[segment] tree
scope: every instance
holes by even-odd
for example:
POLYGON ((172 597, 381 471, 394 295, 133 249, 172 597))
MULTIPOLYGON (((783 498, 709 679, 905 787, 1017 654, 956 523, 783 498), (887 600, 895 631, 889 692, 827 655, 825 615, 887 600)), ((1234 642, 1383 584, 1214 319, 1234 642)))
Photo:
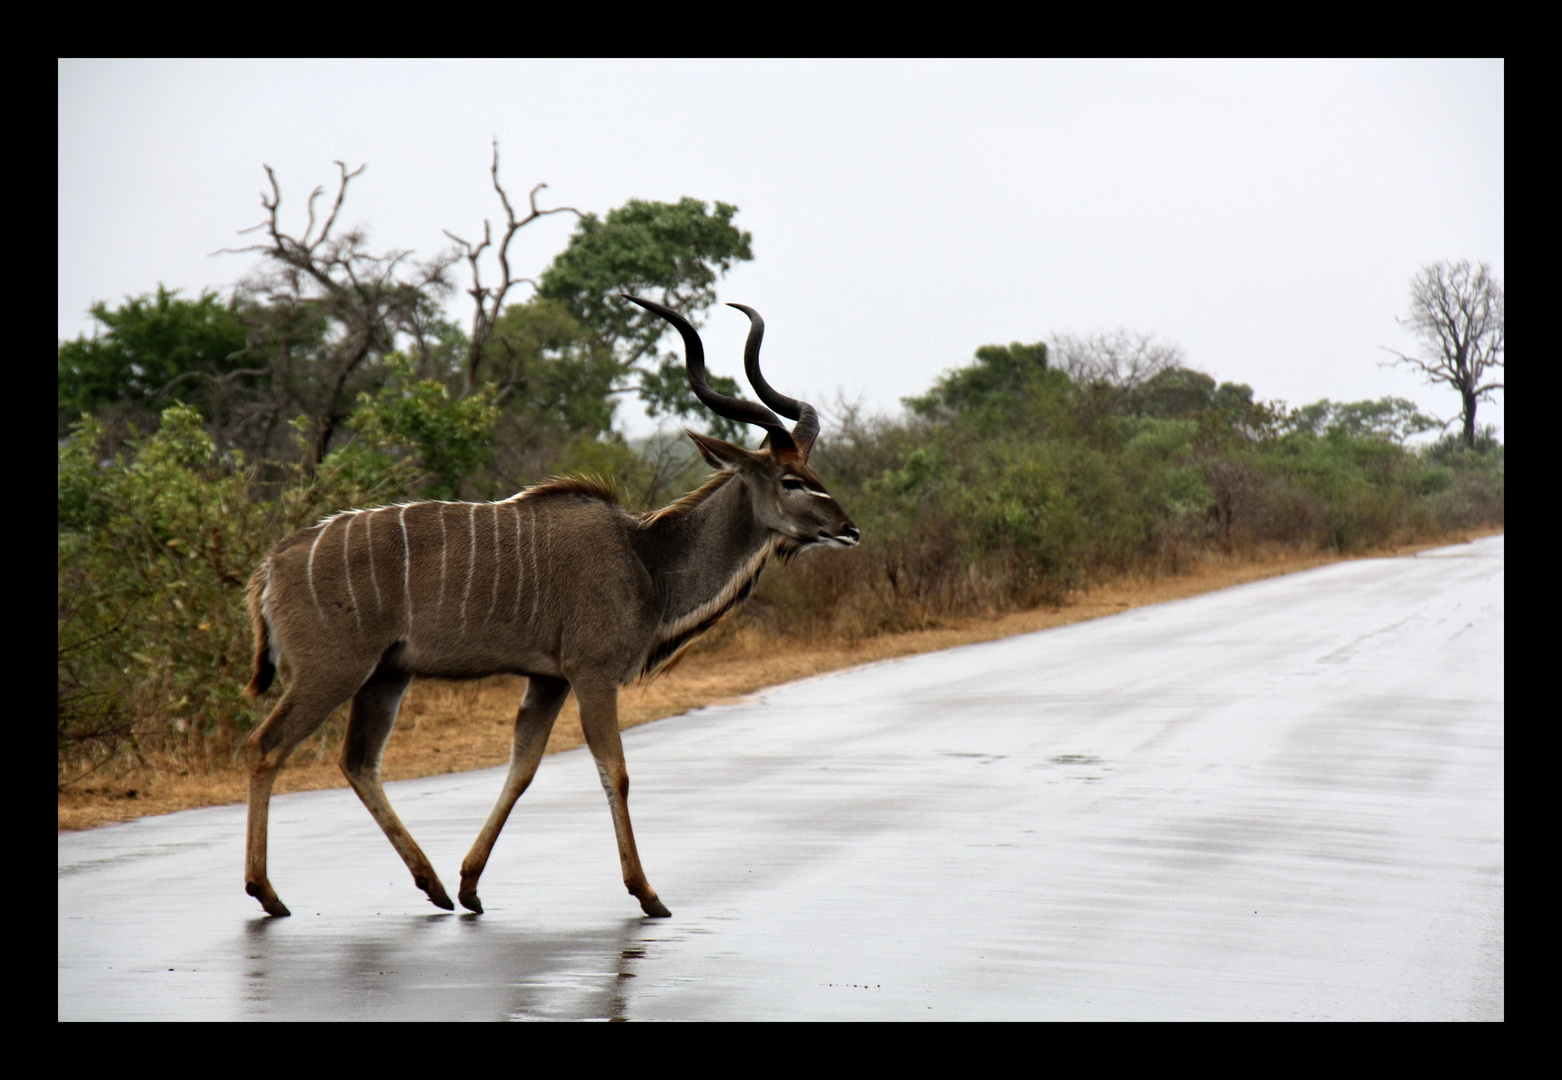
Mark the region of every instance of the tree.
MULTIPOLYGON (((340 163, 334 191, 316 187, 303 206, 304 229, 291 231, 281 217, 281 184, 270 167, 256 242, 238 250, 261 256, 260 263, 225 299, 212 291, 191 302, 164 288, 112 312, 100 304, 93 310, 107 332, 59 345, 60 436, 80 417, 112 406, 111 450, 129 422, 148 428, 166 405, 180 400, 199 407, 220 450, 241 450, 252 463, 281 463, 295 454, 293 421, 305 416, 311 433, 305 463, 311 468, 352 437, 350 419, 364 396, 376 403, 377 433, 410 431, 392 402, 417 399, 423 412, 449 410, 480 395, 500 411, 498 480, 516 480, 514 449, 524 454, 526 478, 558 468, 563 447, 612 440, 615 395, 635 391, 657 412, 707 417, 690 392, 680 359, 655 351, 667 325, 621 300, 618 292, 648 293, 695 317, 715 301, 714 283, 737 261, 752 259, 751 235, 731 225, 737 207, 687 198, 672 204, 635 200, 599 218, 568 207, 538 207, 539 183, 524 202, 510 199, 501 181, 496 143, 489 173, 504 214, 471 239, 446 231, 455 246, 418 262, 407 252, 372 248, 364 228, 345 228, 341 216, 350 185, 365 170, 340 163), (538 277, 521 277, 509 251, 518 232, 539 217, 573 212, 581 221, 567 249, 538 277), (445 311, 458 262, 468 264, 473 307, 469 334, 445 311), (446 389, 436 410, 430 380, 446 389), (392 370, 391 357, 402 356, 405 370, 392 370)), ((438 423, 406 446, 428 462, 438 423)), ((735 397, 738 384, 715 376, 712 386, 735 397)), ((434 468, 445 491, 453 484, 447 469, 434 468)), ((446 464, 477 459, 462 453, 446 464)))
POLYGON ((61 437, 79 417, 120 402, 146 411, 147 418, 155 418, 155 411, 175 402, 191 402, 209 413, 234 392, 236 380, 266 372, 251 367, 246 359, 248 329, 236 298, 224 302, 216 292, 204 291, 196 301, 180 299, 179 292, 159 285, 156 293, 128 299, 113 311, 104 302, 92 306, 91 314, 104 330, 60 345, 57 355, 57 405, 61 437))
POLYGON ((490 223, 485 218, 483 242, 474 245, 445 229, 445 233, 458 245, 471 270, 473 282, 468 290, 474 301, 473 327, 462 371, 462 397, 469 396, 475 391, 478 370, 490 340, 505 309, 505 299, 513 287, 522 283, 537 287, 534 279, 513 277, 509 260, 509 247, 518 230, 540 217, 565 212, 581 217, 580 211, 568 206, 540 211, 536 201, 538 192, 547 186, 544 182, 534 185, 529 194, 529 214, 518 219, 499 178, 498 140, 494 140, 491 170, 492 183, 506 213, 505 232, 495 251, 500 270, 500 280, 495 287, 482 285, 481 254, 493 243, 490 223))
POLYGON ((1295 410, 1287 419, 1293 429, 1315 435, 1335 434, 1352 437, 1377 439, 1403 445, 1411 436, 1440 428, 1439 422, 1420 413, 1412 401, 1393 397, 1375 400, 1339 403, 1324 399, 1295 410))
MULTIPOLYGON (((1178 366, 1165 368, 1132 388, 1126 395, 1126 409, 1129 414, 1164 419, 1186 419, 1216 406, 1218 393, 1216 381, 1205 373, 1178 366)), ((1232 399, 1240 390, 1226 392, 1224 404, 1236 404, 1232 399)), ((1252 391, 1248 388, 1247 393, 1250 400, 1252 391)))
POLYGON ((492 387, 485 386, 472 395, 453 400, 449 389, 441 380, 416 378, 409 361, 397 352, 385 358, 391 377, 376 393, 360 393, 358 407, 350 417, 354 430, 374 447, 387 451, 410 447, 422 468, 430 474, 430 483, 419 493, 431 499, 459 499, 462 495, 462 480, 491 463, 498 412, 492 401, 492 387))
POLYGON ((1180 346, 1155 341, 1154 335, 1120 329, 1115 331, 1095 333, 1087 336, 1055 335, 1052 348, 1053 366, 1066 373, 1074 383, 1083 386, 1099 386, 1122 390, 1132 390, 1164 371, 1184 366, 1184 356, 1180 346))
POLYGON ((410 252, 371 253, 364 230, 333 231, 350 183, 366 166, 350 171, 341 161, 336 197, 317 233, 316 202, 325 191, 317 187, 307 200, 308 222, 301 236, 284 232, 278 215, 282 199, 275 173, 266 165, 272 193, 261 197, 266 219, 246 232, 264 231, 265 241, 240 250, 264 255, 266 261, 240 288, 251 301, 253 347, 265 357, 271 378, 269 391, 252 402, 247 415, 236 419, 249 436, 233 441, 253 444, 270 457, 286 421, 301 412, 315 421, 311 456, 315 465, 325 460, 340 425, 348 419, 359 396, 381 382, 384 356, 396 350, 398 335, 411 336, 419 354, 427 352, 429 340, 449 335, 438 303, 451 289, 448 271, 457 256, 446 252, 421 265, 409 262, 410 252))
POLYGON ((1048 371, 1048 350, 1045 343, 1026 344, 1015 342, 1007 346, 993 345, 979 347, 975 352, 975 364, 944 373, 926 395, 902 399, 913 413, 931 418, 943 413, 956 413, 1004 398, 1019 398, 1031 383, 1048 371))
POLYGON ((1412 279, 1410 317, 1397 320, 1417 334, 1430 358, 1414 357, 1392 350, 1397 359, 1389 363, 1407 363, 1421 370, 1431 383, 1447 383, 1460 394, 1462 409, 1462 440, 1468 449, 1476 448, 1476 411, 1479 400, 1491 400, 1492 392, 1505 388, 1495 369, 1504 369, 1504 289, 1484 262, 1473 269, 1467 259, 1455 263, 1433 262, 1412 279))
POLYGON ((482 381, 495 387, 495 402, 538 434, 574 433, 601 436, 611 432, 614 408, 611 387, 620 370, 611 353, 594 346, 587 333, 560 303, 535 296, 529 303, 509 305, 495 323, 478 370, 482 381))

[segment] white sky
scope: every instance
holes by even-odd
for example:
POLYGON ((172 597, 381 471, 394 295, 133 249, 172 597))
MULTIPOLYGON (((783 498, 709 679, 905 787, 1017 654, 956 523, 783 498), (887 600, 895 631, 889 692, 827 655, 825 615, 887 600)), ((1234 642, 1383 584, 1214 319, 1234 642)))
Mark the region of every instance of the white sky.
MULTIPOLYGON (((265 162, 282 182, 284 222, 301 232, 309 190, 335 182, 335 159, 370 167, 352 186, 343 219, 369 225, 372 246, 431 254, 503 214, 489 184, 490 139, 500 139, 502 177, 514 201, 545 180, 540 202, 602 213, 632 198, 672 201, 686 195, 736 204, 757 256, 719 284, 720 299, 751 303, 767 318, 766 373, 780 390, 827 406, 839 392, 884 413, 984 345, 1127 326, 1182 345, 1191 366, 1291 403, 1401 396, 1444 418, 1458 413, 1454 392, 1425 385, 1411 369, 1380 368, 1384 346, 1416 351, 1394 318, 1407 312, 1409 278, 1429 260, 1468 258, 1504 273, 1504 62, 1401 62, 354 62, 62 60, 59 73, 59 337, 90 332, 89 305, 151 291, 161 282, 189 293, 232 285, 251 264, 249 257, 209 253, 244 243, 236 231, 260 221, 265 162)), ((537 274, 566 243, 574 218, 560 214, 527 227, 511 264, 537 274)), ((714 370, 740 376, 744 317, 718 307, 702 331, 714 370)), ((1479 421, 1502 424, 1501 399, 1481 406, 1479 421)), ((649 429, 637 409, 619 415, 634 433, 649 429)))

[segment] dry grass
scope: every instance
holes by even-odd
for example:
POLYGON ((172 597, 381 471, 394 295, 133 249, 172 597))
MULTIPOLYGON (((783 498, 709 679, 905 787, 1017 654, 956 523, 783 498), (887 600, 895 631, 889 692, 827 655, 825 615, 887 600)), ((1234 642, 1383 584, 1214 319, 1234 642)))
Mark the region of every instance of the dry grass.
MULTIPOLYGON (((620 727, 627 728, 703 706, 735 700, 768 686, 843 668, 1059 626, 1340 561, 1346 557, 1291 549, 1263 549, 1243 555, 1209 555, 1176 577, 1118 579, 1074 596, 1067 604, 993 617, 949 620, 939 628, 851 641, 781 642, 740 625, 693 649, 673 671, 651 682, 626 688, 620 695, 620 727)), ((465 683, 416 679, 405 697, 398 725, 384 755, 384 778, 401 779, 497 766, 508 761, 511 726, 524 689, 524 678, 502 676, 465 683)), ((202 806, 243 802, 248 781, 237 763, 202 774, 180 775, 143 762, 59 792, 58 829, 65 831, 202 806)), ((277 781, 276 792, 342 787, 346 784, 335 763, 341 727, 339 717, 300 747, 277 781)), ((584 741, 573 697, 569 699, 550 738, 548 753, 580 746, 584 741)), ((1501 527, 1461 533, 1430 542, 1365 553, 1353 558, 1395 556, 1502 532, 1501 527)))

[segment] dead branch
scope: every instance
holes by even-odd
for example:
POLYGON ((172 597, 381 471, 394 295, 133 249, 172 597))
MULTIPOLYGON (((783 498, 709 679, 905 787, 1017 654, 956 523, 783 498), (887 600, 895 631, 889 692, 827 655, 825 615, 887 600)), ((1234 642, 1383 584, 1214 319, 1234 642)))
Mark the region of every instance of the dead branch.
POLYGON ((500 180, 498 143, 494 139, 491 171, 492 182, 505 211, 506 229, 496 249, 500 273, 499 285, 491 289, 482 285, 480 257, 486 248, 493 246, 491 224, 485 218, 483 239, 480 244, 469 243, 448 230, 444 233, 458 244, 472 271, 472 286, 467 290, 474 300, 472 331, 463 376, 463 396, 471 395, 475 387, 478 366, 509 292, 517 285, 528 284, 537 289, 537 282, 530 278, 512 277, 509 256, 510 244, 518 231, 540 217, 567 212, 582 216, 578 209, 571 207, 540 209, 537 204, 537 193, 548 185, 539 182, 529 192, 529 213, 518 218, 500 180))

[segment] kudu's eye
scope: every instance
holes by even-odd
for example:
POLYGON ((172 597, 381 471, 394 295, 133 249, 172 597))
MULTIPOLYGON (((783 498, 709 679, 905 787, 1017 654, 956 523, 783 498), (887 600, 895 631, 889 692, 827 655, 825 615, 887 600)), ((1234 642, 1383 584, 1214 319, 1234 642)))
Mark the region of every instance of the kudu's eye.
POLYGON ((789 491, 798 491, 805 490, 805 484, 802 480, 795 477, 783 477, 781 483, 784 488, 789 491))

